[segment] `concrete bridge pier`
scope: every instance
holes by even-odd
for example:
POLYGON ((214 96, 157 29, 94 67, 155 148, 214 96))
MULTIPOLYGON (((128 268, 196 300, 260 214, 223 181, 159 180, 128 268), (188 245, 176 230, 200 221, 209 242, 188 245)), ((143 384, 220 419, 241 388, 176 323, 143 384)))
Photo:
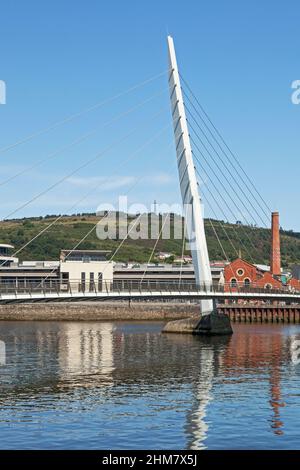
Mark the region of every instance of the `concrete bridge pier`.
POLYGON ((167 323, 164 327, 162 331, 164 333, 179 333, 199 335, 206 335, 210 336, 219 335, 231 335, 233 332, 230 319, 230 316, 222 312, 218 312, 216 307, 214 304, 214 310, 208 314, 194 315, 193 317, 180 320, 171 321, 167 323))

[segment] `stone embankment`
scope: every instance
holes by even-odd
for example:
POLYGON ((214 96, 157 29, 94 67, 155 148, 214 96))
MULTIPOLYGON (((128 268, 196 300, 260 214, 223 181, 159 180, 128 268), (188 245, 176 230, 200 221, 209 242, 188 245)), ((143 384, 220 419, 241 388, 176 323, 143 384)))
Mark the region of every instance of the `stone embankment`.
MULTIPOLYGON (((158 321, 167 321, 184 319, 194 317, 200 315, 199 307, 196 303, 164 302, 91 302, 87 301, 74 303, 69 302, 61 303, 48 303, 14 304, 0 305, 0 321, 73 321, 145 321, 149 320, 158 321)), ((300 305, 288 306, 274 306, 232 305, 228 305, 218 306, 218 312, 228 315, 230 320, 235 323, 300 323, 300 305)))
POLYGON ((187 318, 199 312, 199 308, 196 304, 181 303, 139 302, 130 304, 127 302, 79 302, 77 303, 52 303, 14 304, 0 305, 0 321, 100 321, 135 321, 147 320, 166 321, 187 318))

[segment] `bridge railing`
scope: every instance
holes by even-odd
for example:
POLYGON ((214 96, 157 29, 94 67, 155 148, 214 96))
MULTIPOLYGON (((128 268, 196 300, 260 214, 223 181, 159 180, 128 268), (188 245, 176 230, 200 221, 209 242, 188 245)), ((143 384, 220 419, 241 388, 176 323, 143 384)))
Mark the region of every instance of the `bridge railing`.
POLYGON ((121 294, 148 293, 158 294, 169 293, 187 293, 210 292, 214 293, 223 292, 233 293, 257 294, 261 293, 292 294, 299 294, 299 292, 287 286, 280 289, 276 288, 271 289, 259 287, 252 285, 248 286, 240 285, 233 286, 230 284, 211 284, 203 283, 199 285, 192 281, 184 280, 179 281, 163 280, 114 279, 116 280, 107 279, 96 281, 86 281, 76 280, 68 281, 56 279, 48 279, 46 280, 29 280, 0 282, 0 296, 6 294, 18 295, 19 294, 26 294, 30 296, 37 294, 59 296, 63 294, 80 294, 84 295, 88 294, 111 293, 121 294))

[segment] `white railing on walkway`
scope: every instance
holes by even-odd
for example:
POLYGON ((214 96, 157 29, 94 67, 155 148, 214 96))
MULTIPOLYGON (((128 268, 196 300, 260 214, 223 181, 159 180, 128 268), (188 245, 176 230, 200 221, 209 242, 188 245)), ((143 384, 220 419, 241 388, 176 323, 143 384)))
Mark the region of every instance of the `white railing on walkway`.
POLYGON ((247 286, 241 285, 233 286, 229 284, 219 285, 208 285, 204 283, 198 286, 194 283, 186 280, 170 282, 171 281, 133 280, 102 280, 96 283, 90 281, 82 282, 79 280, 69 282, 50 279, 45 281, 25 282, 26 281, 0 283, 0 301, 25 300, 62 299, 99 298, 103 299, 108 298, 170 298, 185 297, 226 299, 227 298, 245 298, 288 299, 296 301, 300 300, 300 293, 287 287, 280 289, 269 289, 252 286, 247 286))

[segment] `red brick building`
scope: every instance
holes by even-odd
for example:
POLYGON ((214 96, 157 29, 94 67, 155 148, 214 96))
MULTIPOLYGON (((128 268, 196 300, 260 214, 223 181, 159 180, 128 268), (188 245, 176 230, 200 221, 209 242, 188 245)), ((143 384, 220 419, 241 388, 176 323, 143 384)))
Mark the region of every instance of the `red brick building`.
POLYGON ((282 282, 278 279, 273 277, 271 273, 264 271, 260 269, 254 265, 240 258, 238 258, 226 266, 224 270, 224 279, 226 288, 243 287, 271 288, 282 288, 282 282))
POLYGON ((279 212, 273 212, 272 215, 271 240, 270 261, 270 271, 264 270, 240 258, 236 259, 225 267, 224 274, 225 289, 233 289, 236 287, 250 287, 270 289, 275 289, 288 288, 293 291, 300 291, 300 281, 293 278, 287 279, 281 275, 280 237, 279 212))

